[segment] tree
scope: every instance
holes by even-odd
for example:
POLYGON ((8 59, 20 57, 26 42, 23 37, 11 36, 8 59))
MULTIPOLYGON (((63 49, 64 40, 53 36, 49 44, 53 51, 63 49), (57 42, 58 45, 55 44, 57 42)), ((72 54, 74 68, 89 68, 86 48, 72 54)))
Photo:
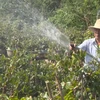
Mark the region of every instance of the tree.
POLYGON ((36 8, 41 12, 43 13, 43 15, 47 17, 52 15, 53 13, 52 12, 59 8, 60 8, 61 0, 31 0, 32 6, 36 8))
POLYGON ((100 1, 98 0, 97 1, 91 0, 92 1, 88 0, 80 0, 82 1, 78 0, 77 1, 75 0, 63 0, 61 3, 61 7, 57 9, 52 17, 50 17, 50 20, 61 30, 65 33, 68 34, 68 32, 71 37, 74 33, 74 37, 77 37, 76 34, 84 33, 88 28, 88 26, 93 25, 96 19, 96 15, 98 10, 99 10, 99 3, 100 1), (76 30, 76 33, 73 32, 76 30), (80 32, 77 32, 78 31, 80 32))

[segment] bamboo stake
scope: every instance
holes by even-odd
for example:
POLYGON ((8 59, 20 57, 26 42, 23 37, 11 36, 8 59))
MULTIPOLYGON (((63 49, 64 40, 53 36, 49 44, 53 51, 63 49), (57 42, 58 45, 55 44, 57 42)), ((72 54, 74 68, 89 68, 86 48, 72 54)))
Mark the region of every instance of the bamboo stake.
POLYGON ((55 78, 57 82, 59 91, 60 92, 61 100, 64 100, 62 89, 60 82, 58 78, 58 76, 56 72, 55 78))
POLYGON ((53 100, 53 98, 50 87, 49 82, 49 81, 44 82, 46 83, 47 90, 50 98, 50 100, 53 100))

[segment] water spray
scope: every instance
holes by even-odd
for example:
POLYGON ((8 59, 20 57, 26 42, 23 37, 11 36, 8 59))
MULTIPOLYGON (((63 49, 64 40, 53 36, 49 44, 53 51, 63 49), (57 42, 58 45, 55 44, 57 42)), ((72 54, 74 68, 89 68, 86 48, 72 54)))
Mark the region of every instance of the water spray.
MULTIPOLYGON (((69 47, 70 41, 68 36, 64 34, 58 29, 49 21, 44 18, 44 17, 36 8, 32 8, 30 3, 28 3, 26 4, 23 0, 21 1, 17 0, 11 1, 13 0, 7 0, 9 1, 4 1, 0 2, 0 11, 2 14, 2 16, 0 16, 0 22, 1 22, 13 30, 14 30, 14 36, 19 37, 27 37, 32 38, 32 36, 34 40, 35 37, 39 38, 39 40, 41 40, 41 36, 46 38, 47 40, 51 42, 55 42, 56 44, 57 45, 58 45, 65 48, 65 49, 69 50, 69 47)), ((8 36, 7 38, 11 38, 12 37, 8 36)), ((12 33, 10 31, 9 35, 12 33)), ((8 33, 9 32, 5 33, 8 34, 8 33)))

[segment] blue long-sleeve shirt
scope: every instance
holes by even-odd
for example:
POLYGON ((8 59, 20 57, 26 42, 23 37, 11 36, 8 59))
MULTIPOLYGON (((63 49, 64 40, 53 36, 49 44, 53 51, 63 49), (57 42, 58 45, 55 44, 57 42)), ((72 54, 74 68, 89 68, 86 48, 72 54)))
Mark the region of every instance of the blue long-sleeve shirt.
POLYGON ((93 67, 93 65, 91 65, 91 62, 95 60, 96 58, 99 62, 100 61, 100 57, 97 55, 99 55, 98 50, 98 46, 95 40, 95 38, 90 38, 92 39, 88 39, 83 42, 83 43, 78 46, 78 48, 84 50, 82 51, 86 51, 85 61, 85 65, 84 63, 85 67, 87 65, 91 67, 93 67), (92 58, 92 56, 93 56, 93 57, 92 58), (95 58, 95 59, 94 60, 94 58, 95 58))

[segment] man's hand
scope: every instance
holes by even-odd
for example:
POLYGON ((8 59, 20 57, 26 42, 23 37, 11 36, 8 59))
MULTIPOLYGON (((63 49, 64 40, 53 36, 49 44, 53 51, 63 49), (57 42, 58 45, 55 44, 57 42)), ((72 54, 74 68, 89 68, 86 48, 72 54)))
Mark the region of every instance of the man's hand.
POLYGON ((70 49, 71 50, 75 50, 75 46, 77 45, 73 44, 70 44, 69 50, 70 49))

